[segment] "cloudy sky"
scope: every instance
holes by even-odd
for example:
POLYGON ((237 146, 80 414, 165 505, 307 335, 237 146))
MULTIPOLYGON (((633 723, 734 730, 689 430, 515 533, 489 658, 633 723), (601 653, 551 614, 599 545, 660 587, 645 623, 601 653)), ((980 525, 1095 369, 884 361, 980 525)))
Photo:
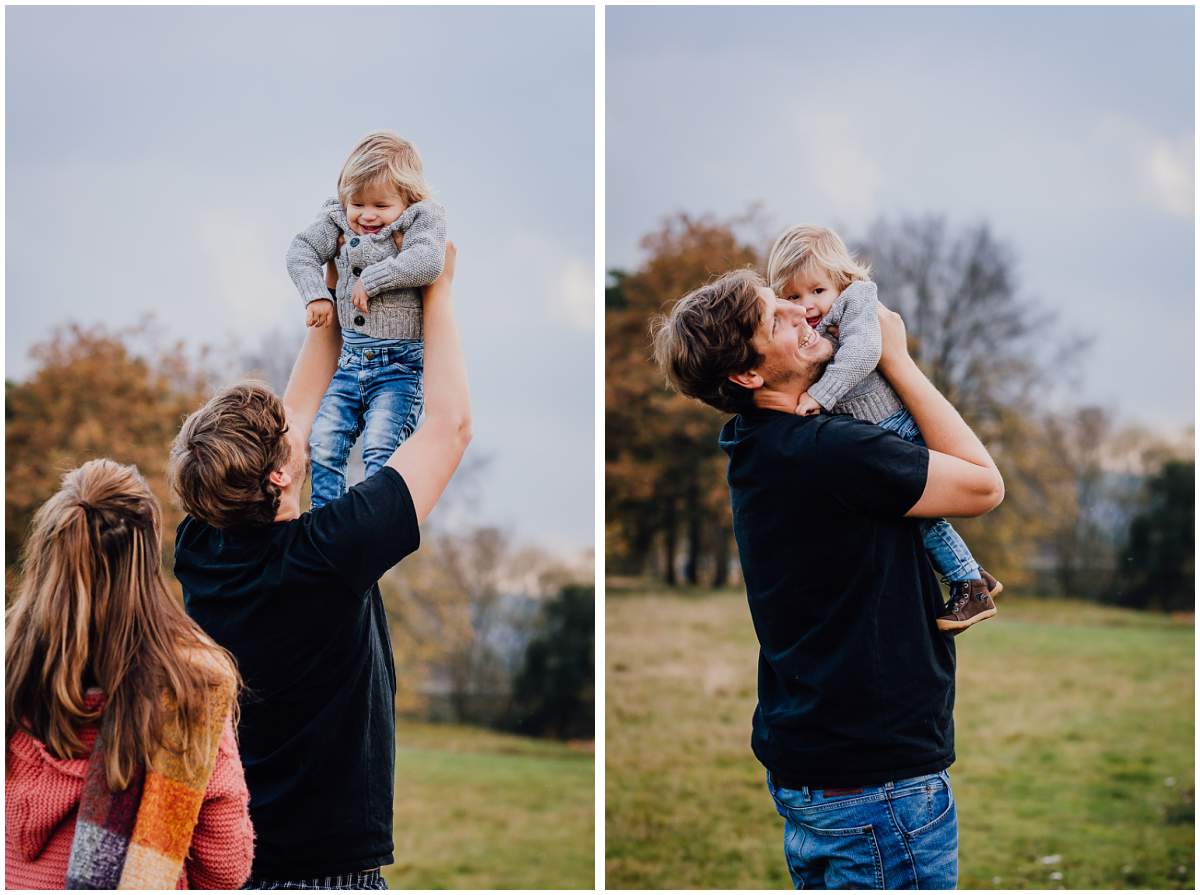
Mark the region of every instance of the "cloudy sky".
POLYGON ((1023 293, 1059 315, 1059 325, 1096 336, 1083 370, 1082 398, 1111 407, 1120 420, 1176 429, 1194 421, 1194 12, 1191 7, 657 8, 608 7, 606 15, 606 265, 637 266, 639 238, 675 210, 731 216, 760 200, 776 226, 812 221, 842 228, 851 239, 877 217, 944 213, 956 225, 985 220, 1016 252, 1023 293))
POLYGON ((448 211, 451 237, 459 247, 456 300, 472 382, 475 437, 470 454, 491 459, 479 478, 479 520, 506 526, 519 540, 572 551, 592 544, 594 512, 593 316, 594 162, 593 12, 591 8, 238 7, 11 7, 6 10, 7 106, 6 376, 20 379, 32 370, 27 348, 67 321, 122 327, 153 310, 169 334, 200 344, 256 350, 265 340, 301 338, 304 311, 283 266, 287 245, 334 190, 340 166, 356 141, 368 131, 388 127, 413 140, 422 153, 427 177, 448 211))

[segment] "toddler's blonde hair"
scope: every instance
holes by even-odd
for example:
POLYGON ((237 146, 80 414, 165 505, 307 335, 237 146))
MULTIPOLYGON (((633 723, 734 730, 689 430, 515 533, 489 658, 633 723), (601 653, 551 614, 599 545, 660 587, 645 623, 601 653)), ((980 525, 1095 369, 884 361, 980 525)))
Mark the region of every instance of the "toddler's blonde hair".
POLYGON ((344 164, 338 180, 338 198, 344 207, 355 194, 372 185, 382 184, 395 188, 408 205, 431 197, 431 191, 424 177, 420 155, 413 144, 390 131, 376 131, 364 137, 352 151, 344 164))
POLYGON ((810 225, 798 225, 789 228, 778 237, 771 249, 768 260, 767 278, 771 288, 780 296, 797 273, 810 277, 822 272, 829 274, 839 292, 846 288, 853 280, 869 280, 870 266, 855 259, 837 233, 827 228, 810 225))

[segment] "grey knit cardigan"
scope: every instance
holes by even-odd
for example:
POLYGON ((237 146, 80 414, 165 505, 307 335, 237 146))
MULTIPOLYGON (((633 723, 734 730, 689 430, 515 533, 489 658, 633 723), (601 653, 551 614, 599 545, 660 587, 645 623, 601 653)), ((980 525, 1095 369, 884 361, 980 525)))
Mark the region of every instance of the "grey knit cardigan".
POLYGON ((396 221, 373 234, 355 234, 350 228, 343 208, 337 198, 326 199, 314 223, 293 239, 286 257, 287 270, 306 305, 312 301, 330 298, 322 266, 335 256, 338 275, 336 303, 340 328, 377 339, 419 339, 423 337, 421 287, 433 282, 443 271, 446 239, 445 210, 437 203, 427 199, 410 205, 396 221), (366 315, 353 306, 351 298, 354 282, 360 278, 370 299, 366 315), (397 250, 393 238, 396 231, 404 232, 403 251, 397 250), (339 251, 338 236, 345 236, 339 251))
POLYGON ((834 341, 835 353, 820 379, 808 389, 808 394, 827 411, 850 415, 875 424, 904 408, 900 399, 876 368, 881 357, 882 341, 877 309, 877 286, 872 281, 854 281, 843 290, 817 328, 818 332, 834 341), (835 340, 825 332, 828 327, 837 325, 839 334, 835 340))

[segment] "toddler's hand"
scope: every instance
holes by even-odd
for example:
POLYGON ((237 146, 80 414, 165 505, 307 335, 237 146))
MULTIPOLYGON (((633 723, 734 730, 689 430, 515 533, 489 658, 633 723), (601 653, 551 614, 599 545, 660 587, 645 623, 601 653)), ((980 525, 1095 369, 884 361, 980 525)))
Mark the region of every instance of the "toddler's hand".
POLYGON ((352 302, 355 308, 364 313, 368 313, 368 304, 369 298, 363 285, 361 279, 355 281, 352 292, 352 302))
POLYGON ((795 412, 796 415, 806 416, 819 414, 822 409, 821 405, 806 392, 799 397, 795 412))
POLYGON ((306 326, 318 328, 330 324, 333 317, 333 304, 330 300, 324 299, 320 299, 310 302, 307 306, 307 315, 306 326))

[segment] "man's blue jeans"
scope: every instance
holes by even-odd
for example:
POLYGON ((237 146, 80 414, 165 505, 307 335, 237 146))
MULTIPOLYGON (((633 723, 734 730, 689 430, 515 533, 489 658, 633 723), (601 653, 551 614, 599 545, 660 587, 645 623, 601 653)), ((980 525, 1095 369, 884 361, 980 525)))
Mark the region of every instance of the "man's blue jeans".
MULTIPOLYGON (((945 519, 919 519, 919 526, 926 551, 934 568, 945 583, 980 578, 980 567, 960 535, 945 519)), ((880 427, 894 432, 906 441, 921 445, 925 444, 915 421, 907 410, 901 410, 878 423, 880 427)))
POLYGON ((413 433, 423 407, 423 340, 406 340, 386 347, 343 347, 335 373, 318 409, 310 438, 312 473, 312 505, 314 509, 347 493, 346 468, 352 446, 361 434, 364 438, 363 458, 366 478, 382 468, 399 444, 413 433))
POLYGON ((944 771, 853 791, 778 788, 768 772, 768 786, 779 814, 785 819, 785 853, 795 889, 954 889, 957 882, 958 844, 956 807, 948 774, 944 771))

